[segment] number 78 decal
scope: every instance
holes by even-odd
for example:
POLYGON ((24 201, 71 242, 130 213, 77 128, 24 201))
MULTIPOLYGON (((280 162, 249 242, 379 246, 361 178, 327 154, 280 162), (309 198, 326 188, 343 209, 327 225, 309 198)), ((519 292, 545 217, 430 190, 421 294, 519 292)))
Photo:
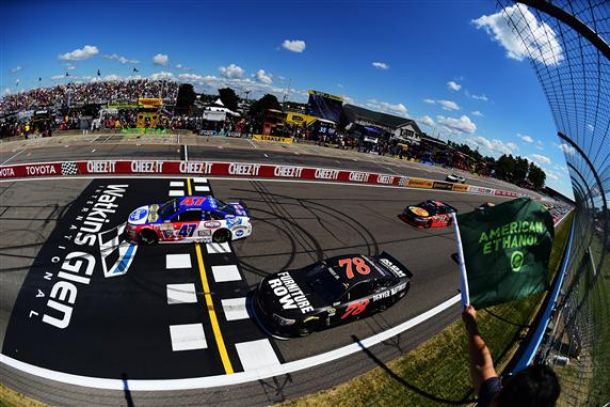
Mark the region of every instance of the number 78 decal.
POLYGON ((368 275, 371 271, 369 266, 365 262, 363 258, 359 257, 352 258, 346 258, 338 260, 338 265, 341 267, 346 267, 346 277, 349 279, 354 279, 354 274, 353 265, 357 266, 356 267, 356 272, 362 275, 368 275))

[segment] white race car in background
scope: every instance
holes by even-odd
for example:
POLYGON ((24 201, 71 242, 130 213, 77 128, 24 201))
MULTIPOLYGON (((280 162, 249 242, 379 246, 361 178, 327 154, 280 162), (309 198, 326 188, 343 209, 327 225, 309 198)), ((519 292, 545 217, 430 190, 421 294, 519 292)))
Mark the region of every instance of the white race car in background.
POLYGON ((465 177, 453 173, 448 175, 447 174, 446 180, 450 182, 457 183, 465 183, 466 181, 465 177))

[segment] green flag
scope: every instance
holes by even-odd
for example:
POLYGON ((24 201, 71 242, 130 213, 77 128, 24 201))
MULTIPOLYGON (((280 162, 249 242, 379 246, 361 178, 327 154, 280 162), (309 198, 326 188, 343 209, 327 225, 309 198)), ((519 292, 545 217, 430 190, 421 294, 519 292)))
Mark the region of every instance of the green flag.
POLYGON ((520 198, 505 203, 457 216, 458 221, 471 304, 478 308, 486 307, 519 299, 546 290, 549 284, 548 266, 554 233, 552 217, 544 206, 527 198, 520 198))

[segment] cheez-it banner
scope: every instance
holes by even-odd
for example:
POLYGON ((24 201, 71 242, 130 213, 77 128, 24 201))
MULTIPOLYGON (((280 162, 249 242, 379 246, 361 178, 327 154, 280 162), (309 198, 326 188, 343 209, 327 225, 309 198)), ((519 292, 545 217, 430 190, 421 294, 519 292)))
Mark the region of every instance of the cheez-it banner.
POLYGON ((263 164, 240 162, 194 161, 141 159, 143 160, 89 160, 23 164, 0 166, 0 180, 26 178, 90 176, 101 176, 116 175, 121 176, 146 175, 173 176, 177 175, 188 176, 208 176, 254 178, 272 178, 365 184, 432 189, 513 197, 521 196, 515 192, 504 191, 469 185, 454 184, 430 179, 368 172, 284 165, 263 164))

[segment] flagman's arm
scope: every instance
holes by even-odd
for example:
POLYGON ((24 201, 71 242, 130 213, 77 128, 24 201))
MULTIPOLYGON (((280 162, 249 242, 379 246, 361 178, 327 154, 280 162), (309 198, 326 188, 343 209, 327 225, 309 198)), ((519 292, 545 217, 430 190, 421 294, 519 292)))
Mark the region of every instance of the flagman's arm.
POLYGON ((463 312, 462 316, 468 336, 468 342, 470 361, 470 373, 475 391, 478 395, 482 383, 491 378, 498 376, 494 367, 491 353, 481 335, 478 329, 476 318, 476 310, 472 305, 468 305, 463 312))

